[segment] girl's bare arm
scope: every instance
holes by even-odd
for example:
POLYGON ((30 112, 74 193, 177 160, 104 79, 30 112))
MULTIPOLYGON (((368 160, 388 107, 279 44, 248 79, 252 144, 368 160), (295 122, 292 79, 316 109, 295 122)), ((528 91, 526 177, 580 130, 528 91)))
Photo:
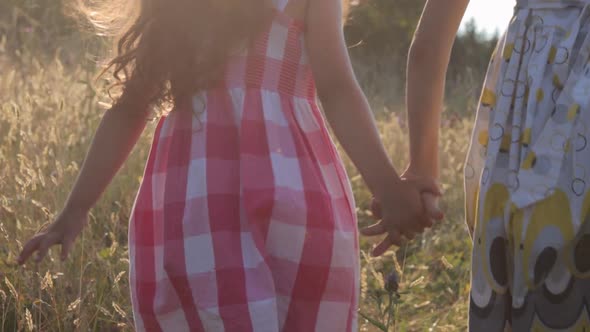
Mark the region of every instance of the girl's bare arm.
POLYGON ((410 136, 410 150, 411 158, 409 170, 413 175, 437 178, 439 174, 438 141, 440 122, 444 96, 445 79, 453 43, 469 0, 428 0, 417 28, 409 53, 407 72, 407 101, 410 136))
POLYGON ((324 108, 325 114, 337 137, 358 168, 373 193, 379 196, 383 187, 383 181, 390 181, 390 185, 394 185, 398 178, 382 144, 374 122, 373 116, 365 96, 358 84, 351 66, 342 30, 342 9, 340 0, 309 0, 307 23, 307 43, 310 60, 320 99, 324 108))
POLYGON ((125 161, 135 145, 147 123, 148 112, 134 112, 123 109, 114 108, 106 111, 96 132, 78 177, 67 200, 66 207, 87 211, 92 208, 125 161))
POLYGON ((382 253, 391 245, 400 243, 400 233, 412 237, 415 232, 421 232, 429 221, 423 208, 420 195, 421 190, 437 192, 439 188, 433 183, 412 183, 401 180, 387 155, 375 125, 373 116, 365 96, 359 86, 353 72, 343 35, 341 0, 312 0, 308 2, 306 38, 308 54, 319 94, 326 116, 338 139, 360 172, 371 191, 382 204, 383 221, 364 231, 365 235, 378 235, 388 232, 388 237, 373 252, 377 255, 382 253))
POLYGON ((126 159, 146 126, 148 115, 147 111, 135 112, 116 108, 106 111, 96 132, 80 172, 66 203, 64 208, 53 223, 45 230, 36 235, 26 243, 18 259, 18 264, 24 264, 33 253, 37 252, 36 262, 42 260, 52 245, 61 244, 62 249, 61 256, 62 260, 66 258, 75 240, 87 221, 87 213, 97 201, 126 159))

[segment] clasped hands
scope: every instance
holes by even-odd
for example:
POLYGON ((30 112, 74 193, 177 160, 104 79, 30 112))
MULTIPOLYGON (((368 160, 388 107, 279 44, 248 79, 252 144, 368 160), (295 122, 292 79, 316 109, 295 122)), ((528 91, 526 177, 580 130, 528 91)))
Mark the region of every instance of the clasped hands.
POLYGON ((411 240, 418 234, 424 233, 425 229, 433 226, 434 221, 442 220, 444 215, 438 206, 438 199, 442 194, 438 184, 434 179, 415 176, 406 171, 401 177, 397 185, 386 188, 382 191, 381 197, 374 197, 371 208, 373 215, 378 221, 374 224, 361 230, 361 234, 370 237, 387 235, 372 251, 373 256, 383 255, 392 245, 401 246, 404 238, 411 240))

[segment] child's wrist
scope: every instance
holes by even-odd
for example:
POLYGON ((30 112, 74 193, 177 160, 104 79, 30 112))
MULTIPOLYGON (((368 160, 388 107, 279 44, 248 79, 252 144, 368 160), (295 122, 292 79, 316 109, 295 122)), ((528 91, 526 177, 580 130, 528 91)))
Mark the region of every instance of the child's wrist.
POLYGON ((75 215, 84 215, 89 213, 90 211, 90 207, 86 207, 82 204, 78 203, 79 202, 68 201, 65 205, 63 209, 63 213, 65 213, 75 215))
POLYGON ((394 173, 392 173, 389 175, 381 178, 378 184, 373 192, 373 194, 377 201, 381 202, 388 201, 390 197, 395 196, 395 193, 398 189, 401 182, 401 178, 394 173))
POLYGON ((412 161, 403 174, 406 176, 421 177, 426 177, 434 179, 439 179, 438 163, 434 161, 430 160, 431 161, 412 161))

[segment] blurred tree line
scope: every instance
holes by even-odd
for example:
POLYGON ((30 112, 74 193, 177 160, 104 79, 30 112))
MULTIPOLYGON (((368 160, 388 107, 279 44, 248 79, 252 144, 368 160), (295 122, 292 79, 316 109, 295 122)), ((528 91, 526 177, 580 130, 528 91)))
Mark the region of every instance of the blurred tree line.
MULTIPOLYGON (((371 95, 372 102, 389 109, 402 103, 407 52, 417 23, 426 0, 345 0, 348 9, 345 30, 347 40, 358 77, 365 90, 371 95)), ((18 57, 27 52, 32 53, 37 57, 58 55, 64 63, 79 62, 81 56, 98 55, 101 43, 89 34, 80 31, 80 23, 69 15, 68 0, 0 0, 0 46, 4 53, 18 57)), ((497 36, 486 36, 478 30, 475 22, 471 22, 460 33, 455 43, 449 71, 450 93, 455 89, 468 94, 467 99, 473 98, 472 94, 477 94, 486 69, 489 57, 497 41, 497 36), (465 92, 463 87, 470 87, 471 91, 465 92)))
MULTIPOLYGON (((385 56, 405 58, 406 54, 426 0, 363 0, 350 7, 345 29, 348 45, 354 45, 351 51, 355 56, 385 56)), ((458 36, 454 46, 451 70, 456 73, 456 65, 479 68, 486 66, 490 55, 497 42, 498 36, 487 36, 478 30, 476 22, 472 20, 458 36)))
POLYGON ((66 41, 76 34, 76 28, 74 23, 70 18, 65 15, 64 6, 61 0, 47 0, 43 1, 27 0, 2 0, 0 3, 0 36, 7 45, 9 55, 17 55, 30 49, 35 52, 39 52, 40 56, 53 53, 66 41))
MULTIPOLYGON (((379 106, 389 107, 402 99, 404 92, 404 82, 407 54, 416 27, 426 0, 358 0, 350 4, 345 30, 347 40, 357 73, 365 89, 369 89, 382 99, 379 106)), ((454 45, 448 72, 447 93, 453 94, 453 98, 446 98, 458 104, 454 108, 464 109, 473 105, 473 100, 478 97, 490 56, 498 40, 498 35, 489 36, 479 30, 475 21, 469 21, 458 36, 454 45)))

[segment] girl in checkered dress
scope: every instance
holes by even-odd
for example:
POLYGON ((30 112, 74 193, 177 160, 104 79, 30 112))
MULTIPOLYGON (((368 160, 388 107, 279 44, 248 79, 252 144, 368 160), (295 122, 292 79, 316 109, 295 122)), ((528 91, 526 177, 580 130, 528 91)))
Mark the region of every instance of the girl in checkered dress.
MULTIPOLYGON (((389 234, 373 252, 379 255, 403 236, 412 237, 430 222, 423 209, 420 194, 424 191, 437 192, 436 186, 427 180, 403 180, 396 173, 383 148, 365 98, 353 76, 342 33, 340 0, 276 0, 270 5, 261 0, 187 0, 183 1, 145 0, 136 14, 130 28, 119 41, 118 56, 110 63, 124 91, 104 117, 65 209, 54 223, 26 244, 19 262, 23 263, 35 250, 41 260, 52 244, 61 244, 64 259, 84 224, 88 212, 127 156, 145 126, 149 105, 173 103, 173 110, 159 117, 144 175, 131 214, 129 229, 130 284, 136 331, 356 331, 359 282, 359 254, 354 198, 343 166, 325 125, 316 100, 316 87, 332 127, 379 202, 383 202, 383 221, 369 229, 366 234, 389 234)), ((99 27, 112 22, 93 9, 91 17, 99 27)), ((113 7, 117 1, 107 1, 109 8, 124 14, 125 7, 113 7)))

